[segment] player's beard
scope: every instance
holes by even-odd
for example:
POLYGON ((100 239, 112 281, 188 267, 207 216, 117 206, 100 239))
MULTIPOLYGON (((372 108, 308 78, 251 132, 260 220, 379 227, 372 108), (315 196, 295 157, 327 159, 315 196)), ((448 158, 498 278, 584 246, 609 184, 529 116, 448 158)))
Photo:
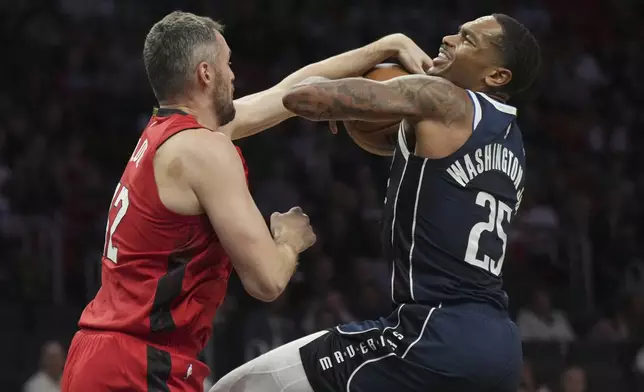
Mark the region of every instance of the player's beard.
POLYGON ((218 72, 215 77, 217 77, 213 99, 215 112, 219 121, 219 126, 224 126, 230 122, 235 118, 236 110, 233 101, 233 96, 231 83, 225 83, 222 79, 221 75, 218 72))

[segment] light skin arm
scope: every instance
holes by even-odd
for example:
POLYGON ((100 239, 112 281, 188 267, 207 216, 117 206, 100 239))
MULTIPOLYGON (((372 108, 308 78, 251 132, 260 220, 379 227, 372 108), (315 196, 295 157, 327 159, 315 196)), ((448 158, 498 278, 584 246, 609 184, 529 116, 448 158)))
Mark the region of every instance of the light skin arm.
POLYGON ((376 65, 393 56, 399 56, 404 65, 413 72, 424 72, 422 67, 426 67, 431 63, 431 59, 407 37, 401 34, 393 34, 363 47, 347 52, 307 66, 291 74, 275 86, 267 90, 235 100, 235 105, 237 112, 235 119, 220 130, 224 133, 230 135, 233 140, 253 135, 277 124, 293 116, 283 105, 282 98, 289 89, 310 77, 317 76, 334 79, 363 75, 376 65))
POLYGON ((405 118, 415 121, 428 120, 444 124, 449 127, 465 124, 472 119, 472 104, 466 91, 441 78, 423 75, 412 75, 395 78, 383 83, 362 78, 350 78, 335 80, 326 80, 319 78, 312 78, 292 88, 283 98, 284 106, 295 114, 315 121, 334 120, 395 121, 405 118))
POLYGON ((205 210, 221 244, 227 253, 247 292, 252 296, 263 301, 272 301, 281 294, 294 272, 297 262, 297 251, 291 246, 273 239, 265 222, 248 189, 241 160, 235 147, 225 135, 205 130, 185 131, 181 156, 184 167, 183 171, 187 182, 194 192, 205 210))

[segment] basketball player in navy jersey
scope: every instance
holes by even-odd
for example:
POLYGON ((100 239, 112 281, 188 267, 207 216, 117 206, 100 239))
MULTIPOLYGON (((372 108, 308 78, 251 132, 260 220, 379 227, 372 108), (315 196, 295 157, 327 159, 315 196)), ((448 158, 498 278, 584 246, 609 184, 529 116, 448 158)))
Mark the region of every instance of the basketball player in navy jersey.
POLYGON ((238 368, 218 382, 210 391, 317 392, 515 392, 518 388, 522 362, 521 341, 516 327, 507 314, 508 299, 502 288, 501 272, 505 256, 508 229, 522 199, 526 171, 522 135, 516 123, 516 109, 504 102, 514 94, 527 88, 536 76, 540 61, 539 45, 532 34, 516 20, 497 13, 462 25, 457 34, 446 36, 427 75, 411 75, 380 83, 358 77, 338 80, 310 79, 290 90, 282 102, 294 113, 312 120, 402 121, 390 173, 383 225, 383 241, 386 256, 391 262, 391 299, 396 309, 387 318, 344 325, 306 337, 274 350, 238 368))

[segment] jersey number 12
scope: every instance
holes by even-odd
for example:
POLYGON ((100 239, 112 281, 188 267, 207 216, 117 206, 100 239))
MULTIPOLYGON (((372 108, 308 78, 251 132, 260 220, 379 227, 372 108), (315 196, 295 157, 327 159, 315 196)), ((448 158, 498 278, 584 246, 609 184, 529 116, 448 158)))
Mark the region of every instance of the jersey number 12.
POLYGON ((470 264, 484 269, 490 272, 494 275, 499 276, 501 272, 506 250, 507 240, 507 236, 502 226, 504 221, 510 222, 513 210, 509 206, 502 202, 497 200, 491 195, 485 192, 479 192, 476 199, 476 204, 482 207, 489 206, 489 217, 488 221, 479 222, 472 227, 469 235, 467 248, 465 256, 465 261, 470 264), (496 261, 484 253, 482 259, 477 258, 479 251, 479 243, 481 235, 484 231, 491 232, 495 231, 498 237, 502 242, 502 250, 500 258, 496 261))
POLYGON ((104 256, 111 261, 116 264, 118 256, 118 249, 113 244, 112 238, 122 220, 126 213, 129 206, 129 191, 126 187, 119 183, 115 191, 110 207, 110 211, 111 213, 112 208, 117 208, 115 216, 112 222, 110 222, 110 213, 108 215, 106 231, 106 238, 105 243, 104 256))

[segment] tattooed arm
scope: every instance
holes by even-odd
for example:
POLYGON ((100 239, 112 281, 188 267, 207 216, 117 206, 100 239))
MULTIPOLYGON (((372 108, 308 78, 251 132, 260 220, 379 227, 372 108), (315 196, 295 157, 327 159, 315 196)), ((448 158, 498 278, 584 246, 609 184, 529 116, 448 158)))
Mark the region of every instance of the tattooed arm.
POLYGON ((391 57, 398 57, 405 68, 416 73, 424 73, 424 69, 431 65, 431 58, 409 38, 402 34, 392 34, 363 47, 343 53, 304 67, 288 76, 277 85, 269 89, 234 101, 237 110, 237 114, 234 120, 219 130, 231 136, 233 140, 253 135, 277 124, 294 115, 282 105, 282 97, 292 87, 308 78, 316 75, 332 79, 362 75, 374 66, 391 57))
POLYGON ((283 98, 283 104, 287 109, 300 116, 314 121, 327 120, 355 120, 376 121, 399 120, 403 118, 419 121, 423 119, 441 122, 449 126, 454 123, 465 124, 472 121, 473 111, 472 104, 466 91, 441 78, 423 75, 409 75, 381 82, 360 78, 350 78, 335 80, 328 80, 321 78, 311 78, 292 88, 283 98))

